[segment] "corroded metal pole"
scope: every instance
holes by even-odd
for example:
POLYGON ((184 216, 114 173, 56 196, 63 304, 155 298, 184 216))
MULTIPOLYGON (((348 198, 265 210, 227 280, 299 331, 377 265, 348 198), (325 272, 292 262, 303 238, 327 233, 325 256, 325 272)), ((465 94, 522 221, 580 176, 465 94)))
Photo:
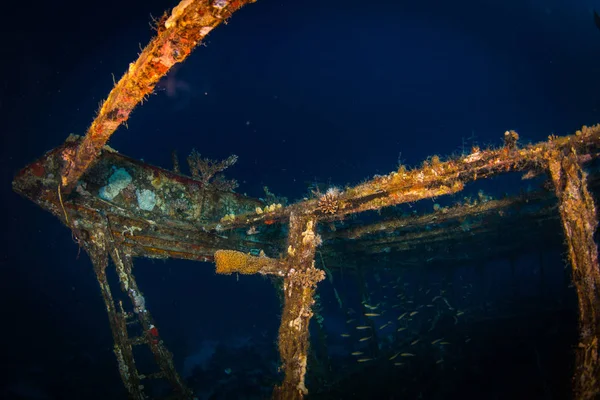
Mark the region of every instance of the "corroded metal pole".
POLYGON ((284 278, 284 304, 279 331, 279 350, 285 375, 282 384, 274 388, 273 399, 284 399, 288 400, 303 399, 308 392, 305 383, 309 342, 309 323, 313 313, 311 308, 314 303, 314 295, 317 283, 325 278, 325 272, 314 267, 314 257, 316 248, 320 243, 320 238, 316 233, 316 220, 314 216, 299 215, 292 213, 290 217, 290 225, 288 241, 288 262, 289 268, 284 278))
POLYGON ((595 399, 600 393, 600 366, 599 351, 600 329, 600 271, 598 263, 598 249, 593 237, 598 223, 596 211, 593 199, 587 188, 586 175, 579 164, 575 150, 571 149, 566 155, 558 151, 549 151, 547 159, 549 172, 559 201, 559 209, 572 269, 573 282, 578 294, 580 337, 576 352, 576 363, 574 377, 574 398, 579 399, 595 399))
POLYGON ((110 137, 121 124, 127 120, 134 107, 152 93, 155 85, 175 64, 183 61, 208 33, 228 18, 242 6, 256 0, 183 0, 172 11, 170 17, 165 16, 157 22, 157 35, 144 49, 135 63, 131 63, 128 70, 115 85, 101 107, 96 117, 79 146, 73 151, 65 152, 62 157, 65 163, 62 174, 61 184, 65 192, 70 191, 74 184, 94 161, 110 137))

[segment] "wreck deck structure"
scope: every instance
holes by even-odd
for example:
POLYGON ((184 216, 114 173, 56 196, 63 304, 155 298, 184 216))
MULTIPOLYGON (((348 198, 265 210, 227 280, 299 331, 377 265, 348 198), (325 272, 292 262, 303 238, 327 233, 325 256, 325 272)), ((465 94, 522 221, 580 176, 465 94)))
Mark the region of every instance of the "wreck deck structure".
POLYGON ((273 399, 303 399, 308 393, 305 377, 308 366, 309 328, 317 285, 327 274, 314 263, 318 247, 329 268, 351 267, 367 254, 392 254, 398 265, 431 265, 442 261, 448 246, 456 247, 471 260, 498 256, 522 247, 557 239, 546 227, 561 222, 579 302, 579 341, 577 345, 573 389, 576 399, 593 399, 600 391, 600 361, 598 357, 600 333, 600 272, 594 235, 598 219, 591 190, 598 187, 598 175, 587 175, 582 167, 596 158, 600 150, 600 125, 584 127, 567 137, 550 136, 547 141, 520 147, 516 131, 506 131, 502 147, 486 149, 473 148, 471 153, 445 159, 433 156, 414 169, 404 167, 355 186, 317 194, 314 198, 289 205, 267 203, 210 185, 207 179, 191 177, 128 158, 107 146, 107 140, 128 118, 135 106, 144 100, 173 65, 184 60, 199 42, 249 0, 185 0, 155 23, 157 34, 114 87, 84 137, 71 136, 62 144, 21 170, 12 182, 14 190, 56 216, 90 256, 106 307, 114 342, 114 351, 123 383, 132 399, 145 399, 144 385, 150 378, 169 381, 175 398, 190 399, 194 397, 175 369, 132 271, 134 257, 171 258, 215 262, 217 273, 263 274, 280 278, 284 296, 278 340, 284 379, 273 391, 273 399), (474 199, 418 215, 394 215, 367 223, 340 223, 353 215, 458 193, 469 183, 511 172, 521 172, 527 177, 546 174, 551 184, 547 189, 499 199, 474 199), (160 370, 150 375, 138 373, 133 354, 133 346, 149 346, 160 370), (116 302, 105 275, 111 259, 122 289, 131 303, 116 302), (494 238, 496 254, 479 244, 494 238), (499 234, 503 228, 511 231, 510 237, 499 234), (466 232, 462 222, 472 220, 466 232), (256 234, 246 235, 248 229, 256 230, 256 234))

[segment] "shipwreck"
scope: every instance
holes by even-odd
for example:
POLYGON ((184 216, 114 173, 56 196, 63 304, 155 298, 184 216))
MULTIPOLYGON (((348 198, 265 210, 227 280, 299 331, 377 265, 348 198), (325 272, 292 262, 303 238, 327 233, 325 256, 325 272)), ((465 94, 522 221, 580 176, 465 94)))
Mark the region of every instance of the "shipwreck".
POLYGON ((289 205, 247 197, 229 190, 226 182, 214 180, 214 174, 236 161, 232 159, 218 162, 191 157, 190 164, 196 168, 191 177, 180 173, 176 164, 171 171, 129 158, 106 145, 110 137, 128 118, 133 109, 149 97, 158 82, 175 64, 181 63, 206 36, 251 0, 184 0, 168 14, 155 21, 156 35, 114 86, 85 135, 68 137, 64 143, 22 169, 13 180, 14 190, 57 217, 91 259, 108 314, 119 372, 131 399, 147 399, 144 389, 147 380, 158 379, 167 381, 173 389, 173 398, 192 399, 193 395, 179 375, 132 272, 135 257, 172 258, 214 262, 219 274, 262 274, 279 278, 284 295, 278 345, 284 378, 273 390, 273 399, 302 399, 311 391, 304 379, 309 366, 309 330, 318 283, 326 278, 326 272, 315 264, 318 248, 328 269, 335 270, 342 262, 351 268, 368 254, 396 254, 400 265, 429 265, 441 261, 442 249, 450 242, 472 260, 489 258, 517 248, 551 240, 546 224, 561 221, 579 307, 579 338, 576 354, 573 388, 576 399, 593 399, 600 393, 600 273, 595 235, 597 215, 592 194, 598 185, 598 174, 587 174, 583 168, 596 159, 600 149, 600 125, 584 127, 565 137, 550 136, 546 142, 521 146, 517 132, 505 131, 502 147, 485 149, 474 147, 468 153, 443 159, 433 155, 416 168, 401 166, 388 174, 377 176, 356 186, 316 193, 315 197, 289 205), (338 224, 356 214, 459 193, 470 183, 510 172, 521 172, 527 177, 547 174, 548 188, 501 199, 474 199, 419 215, 397 215, 357 224, 338 224), (145 376, 136 369, 133 351, 134 346, 148 346, 156 357, 157 372, 145 376), (116 302, 106 279, 108 265, 117 271, 121 289, 131 302, 116 302), (491 236, 497 237, 496 255, 478 248, 491 236), (486 216, 486 223, 471 223, 468 236, 460 223, 467 218, 486 216), (496 236, 501 228, 510 229, 511 236, 496 236), (261 227, 251 238, 246 232, 261 227), (533 222, 524 227, 523 219, 533 222))

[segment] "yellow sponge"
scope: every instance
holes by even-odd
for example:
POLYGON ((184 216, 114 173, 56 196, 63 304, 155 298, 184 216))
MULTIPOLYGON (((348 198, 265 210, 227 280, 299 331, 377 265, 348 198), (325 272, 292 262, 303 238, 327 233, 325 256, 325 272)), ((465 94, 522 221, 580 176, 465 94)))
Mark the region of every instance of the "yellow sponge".
POLYGON ((241 252, 230 250, 219 250, 215 253, 214 258, 216 265, 216 272, 219 274, 229 274, 233 273, 250 274, 255 274, 261 269, 264 263, 258 262, 258 258, 241 252))

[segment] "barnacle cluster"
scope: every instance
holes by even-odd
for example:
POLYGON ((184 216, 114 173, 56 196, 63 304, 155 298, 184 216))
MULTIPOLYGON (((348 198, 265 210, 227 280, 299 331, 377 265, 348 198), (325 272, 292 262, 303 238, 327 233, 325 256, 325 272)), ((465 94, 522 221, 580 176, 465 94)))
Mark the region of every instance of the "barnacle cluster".
POLYGON ((305 287, 316 287, 317 283, 325 279, 325 272, 322 270, 314 267, 314 261, 312 266, 304 271, 299 271, 293 268, 292 267, 288 273, 288 277, 291 285, 305 287))

